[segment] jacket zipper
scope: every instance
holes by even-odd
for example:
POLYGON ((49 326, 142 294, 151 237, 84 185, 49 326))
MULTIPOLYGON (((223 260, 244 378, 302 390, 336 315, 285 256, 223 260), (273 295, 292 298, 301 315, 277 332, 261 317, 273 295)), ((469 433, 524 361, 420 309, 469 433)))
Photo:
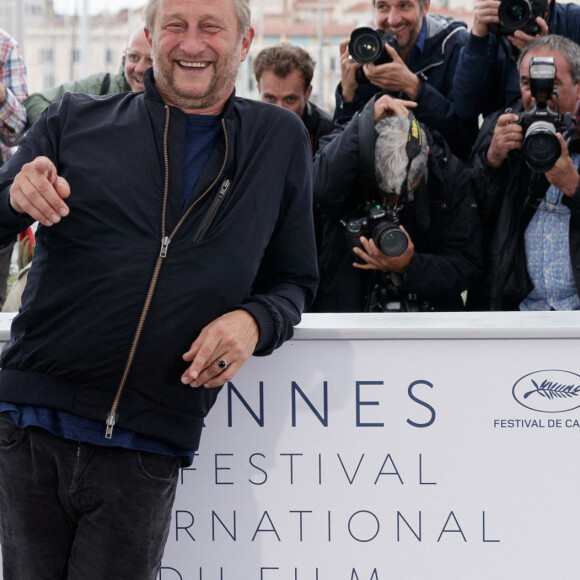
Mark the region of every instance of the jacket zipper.
MULTIPOLYGON (((222 177, 228 157, 229 143, 224 119, 222 117, 222 127, 225 140, 225 151, 223 163, 217 176, 207 189, 191 204, 168 236, 166 232, 166 217, 169 186, 168 137, 170 118, 170 108, 166 105, 166 119, 163 137, 163 151, 165 172, 161 231, 162 235, 160 251, 150 283, 145 301, 124 369, 112 406, 107 416, 105 438, 111 439, 118 417, 118 408, 121 396, 128 378, 142 333, 146 318, 149 311, 160 272, 162 264, 168 253, 169 245, 184 222, 194 209, 208 194, 212 190, 222 177)), ((229 186, 230 180, 226 180, 220 189, 217 202, 214 206, 214 210, 205 222, 208 226, 229 186), (223 188, 227 182, 227 187, 223 188)))
POLYGON ((212 206, 204 218, 194 237, 194 242, 197 243, 208 229, 212 222, 230 186, 231 182, 229 178, 226 178, 222 183, 214 202, 212 206))

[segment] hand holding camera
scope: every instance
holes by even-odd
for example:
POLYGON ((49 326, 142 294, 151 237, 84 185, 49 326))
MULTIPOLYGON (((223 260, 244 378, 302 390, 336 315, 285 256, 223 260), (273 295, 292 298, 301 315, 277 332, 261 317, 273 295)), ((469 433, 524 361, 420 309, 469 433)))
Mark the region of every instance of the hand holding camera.
POLYGON ((400 273, 404 273, 409 264, 414 253, 414 246, 409 236, 400 223, 397 206, 390 202, 381 205, 373 202, 367 202, 360 210, 359 214, 352 216, 341 221, 348 246, 355 256, 355 267, 362 269, 375 269, 400 273))
POLYGON ((562 135, 558 134, 557 136, 560 142, 562 149, 562 154, 552 169, 545 174, 546 177, 550 184, 556 187, 566 195, 570 197, 574 196, 580 184, 580 175, 576 169, 575 165, 570 157, 566 143, 562 135))
POLYGON ((357 78, 357 70, 362 68, 362 64, 353 59, 349 54, 348 47, 350 40, 346 39, 341 41, 339 45, 341 62, 341 85, 342 97, 345 102, 352 102, 359 85, 357 78))
POLYGON ((397 206, 389 202, 383 205, 368 201, 361 210, 362 214, 353 216, 342 221, 347 244, 355 256, 354 266, 360 269, 374 269, 395 272, 403 274, 406 270, 414 253, 414 246, 409 236, 400 223, 397 206))
POLYGON ((487 161, 489 165, 495 168, 499 168, 508 157, 510 151, 521 148, 523 140, 523 133, 522 128, 517 122, 519 118, 517 114, 509 112, 499 117, 495 127, 493 137, 487 152, 487 161))
POLYGON ((481 37, 487 37, 489 32, 488 25, 492 24, 496 25, 500 23, 498 13, 500 4, 500 0, 476 0, 474 6, 473 21, 472 32, 474 36, 481 37))
POLYGON ((360 65, 355 72, 357 85, 370 83, 383 89, 396 92, 403 91, 411 98, 415 97, 419 88, 419 78, 411 72, 401 58, 396 37, 392 32, 366 27, 359 27, 352 32, 348 46, 348 52, 351 59, 360 65))
POLYGON ((402 226, 400 226, 400 231, 407 237, 407 244, 405 250, 401 254, 394 256, 385 254, 384 252, 380 251, 373 239, 368 239, 364 237, 360 238, 360 247, 353 248, 353 251, 356 255, 357 259, 353 264, 357 269, 368 270, 373 269, 375 270, 393 272, 404 275, 408 268, 414 254, 414 244, 402 226))
POLYGON ((545 20, 540 17, 536 17, 535 21, 538 27, 539 31, 536 36, 530 35, 526 33, 521 30, 516 30, 512 35, 508 35, 508 39, 514 48, 520 51, 534 38, 537 36, 546 36, 548 33, 548 26, 545 20))
POLYGON ((554 167, 563 153, 567 154, 566 142, 557 134, 567 132, 577 137, 574 127, 575 118, 570 112, 560 113, 558 92, 554 90, 554 82, 556 75, 556 65, 553 57, 532 57, 529 66, 529 89, 535 101, 535 106, 517 116, 510 112, 499 117, 487 155, 487 162, 494 167, 499 167, 512 149, 521 149, 524 160, 530 169, 539 173, 547 173, 554 167), (556 112, 549 106, 555 96, 556 112))
POLYGON ((521 31, 526 34, 532 36, 539 34, 541 30, 536 20, 537 17, 544 17, 548 10, 548 0, 501 0, 497 13, 498 17, 499 23, 491 22, 488 25, 489 32, 499 35, 512 35, 517 31, 521 31))

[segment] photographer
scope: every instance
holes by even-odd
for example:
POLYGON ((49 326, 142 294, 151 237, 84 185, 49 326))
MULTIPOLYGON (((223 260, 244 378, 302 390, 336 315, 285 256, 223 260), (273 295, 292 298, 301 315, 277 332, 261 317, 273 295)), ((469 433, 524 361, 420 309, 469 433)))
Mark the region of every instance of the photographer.
POLYGON ((302 120, 308 131, 313 151, 316 152, 321 137, 331 132, 333 128, 333 120, 329 113, 319 107, 310 100, 313 87, 311 83, 314 75, 315 63, 309 53, 301 47, 284 43, 279 45, 271 46, 264 48, 254 57, 252 65, 261 101, 281 106, 296 113, 302 120))
POLYGON ((469 37, 465 23, 437 14, 429 14, 430 0, 372 0, 378 31, 394 36, 396 48, 386 42, 385 47, 391 62, 380 64, 357 62, 348 47, 350 39, 340 42, 341 64, 341 80, 336 91, 335 121, 349 119, 367 103, 377 92, 386 91, 392 96, 416 102, 415 116, 423 123, 441 133, 455 154, 461 157, 467 157, 477 134, 477 125, 475 121, 465 121, 457 115, 452 98, 453 78, 460 50, 469 37))
POLYGON ((520 97, 518 69, 516 65, 520 51, 537 35, 558 34, 580 44, 580 6, 575 4, 561 4, 551 0, 521 0, 476 0, 474 6, 474 21, 469 39, 461 51, 455 74, 453 94, 457 114, 465 119, 475 119, 480 114, 485 116, 511 103, 520 97))
POLYGON ((477 310, 570 310, 579 308, 580 270, 580 177, 578 173, 580 158, 576 128, 572 123, 571 115, 577 114, 580 95, 580 46, 561 36, 550 35, 534 39, 523 49, 519 61, 521 101, 514 105, 513 112, 499 112, 486 119, 474 148, 472 177, 485 232, 486 267, 483 280, 467 299, 470 307, 477 310), (554 92, 544 86, 549 68, 541 63, 550 62, 555 65, 554 92), (553 153, 550 163, 543 163, 544 153, 553 153), (544 67, 544 75, 537 75, 536 70, 538 63, 544 67), (533 126, 542 130, 530 137, 533 126), (522 125, 529 126, 525 135, 522 125))
POLYGON ((469 193, 469 175, 460 161, 450 152, 447 143, 436 133, 430 134, 408 113, 416 104, 383 95, 373 100, 348 123, 340 126, 330 135, 324 138, 314 163, 314 194, 322 212, 324 225, 320 258, 320 285, 314 310, 320 312, 404 311, 462 310, 461 294, 481 273, 481 241, 478 215, 469 193), (352 224, 368 223, 358 234, 352 224), (388 255, 378 247, 397 250, 388 255), (373 218, 377 211, 386 214, 378 219, 373 218))

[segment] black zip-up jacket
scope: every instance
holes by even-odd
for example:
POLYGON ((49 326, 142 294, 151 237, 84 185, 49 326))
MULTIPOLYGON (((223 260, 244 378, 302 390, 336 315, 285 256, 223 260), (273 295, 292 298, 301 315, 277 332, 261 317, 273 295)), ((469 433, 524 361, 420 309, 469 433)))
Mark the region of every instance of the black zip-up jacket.
MULTIPOLYGON (((408 293, 416 294, 418 303, 423 310, 454 311, 463 309, 461 293, 477 280, 482 268, 481 231, 477 209, 469 187, 469 174, 462 162, 454 156, 441 136, 434 132, 429 137, 428 179, 422 181, 415 193, 415 201, 406 205, 399 215, 402 224, 408 232, 415 246, 415 252, 400 288, 400 294, 408 293)), ((359 270, 353 266, 354 256, 349 249, 341 220, 355 213, 375 191, 365 188, 359 153, 359 123, 361 116, 357 115, 348 123, 337 127, 333 133, 323 139, 314 163, 314 197, 323 215, 324 229, 319 261, 321 277, 319 291, 312 310, 320 312, 363 312, 368 308, 371 288, 376 271, 359 270)))
POLYGON ((309 133, 312 147, 313 155, 318 149, 320 139, 326 135, 332 132, 334 125, 333 119, 331 115, 310 101, 307 102, 302 116, 302 120, 306 127, 309 133))
POLYGON ((13 160, 0 171, 0 243, 32 222, 25 216, 16 216, 9 206, 9 185, 23 164, 42 154, 50 158, 70 185, 70 214, 54 227, 38 227, 36 252, 19 314, 13 322, 10 340, 1 355, 0 400, 50 407, 104 422, 112 412, 117 425, 178 448, 197 449, 204 418, 217 397, 218 389, 192 388, 181 384, 180 377, 187 365, 181 358, 205 325, 232 309, 245 308, 255 319, 261 333, 255 355, 266 355, 287 340, 315 292, 317 280, 311 192, 311 149, 306 131, 300 119, 289 110, 231 96, 223 114, 223 133, 194 190, 188 212, 181 214, 186 117, 182 111, 165 105, 154 87, 150 68, 145 92, 99 97, 69 93, 47 110, 26 136, 13 160), (126 380, 119 399, 119 387, 126 373, 126 380))

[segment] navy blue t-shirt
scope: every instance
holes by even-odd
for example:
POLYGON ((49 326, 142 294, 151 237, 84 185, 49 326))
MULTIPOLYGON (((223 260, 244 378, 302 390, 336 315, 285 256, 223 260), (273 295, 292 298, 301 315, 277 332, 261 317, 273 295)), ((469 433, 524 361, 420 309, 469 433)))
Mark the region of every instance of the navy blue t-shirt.
POLYGON ((221 126, 220 116, 187 114, 186 150, 184 168, 182 213, 185 212, 190 200, 192 192, 209 158, 215 147, 216 140, 219 134, 221 126))

